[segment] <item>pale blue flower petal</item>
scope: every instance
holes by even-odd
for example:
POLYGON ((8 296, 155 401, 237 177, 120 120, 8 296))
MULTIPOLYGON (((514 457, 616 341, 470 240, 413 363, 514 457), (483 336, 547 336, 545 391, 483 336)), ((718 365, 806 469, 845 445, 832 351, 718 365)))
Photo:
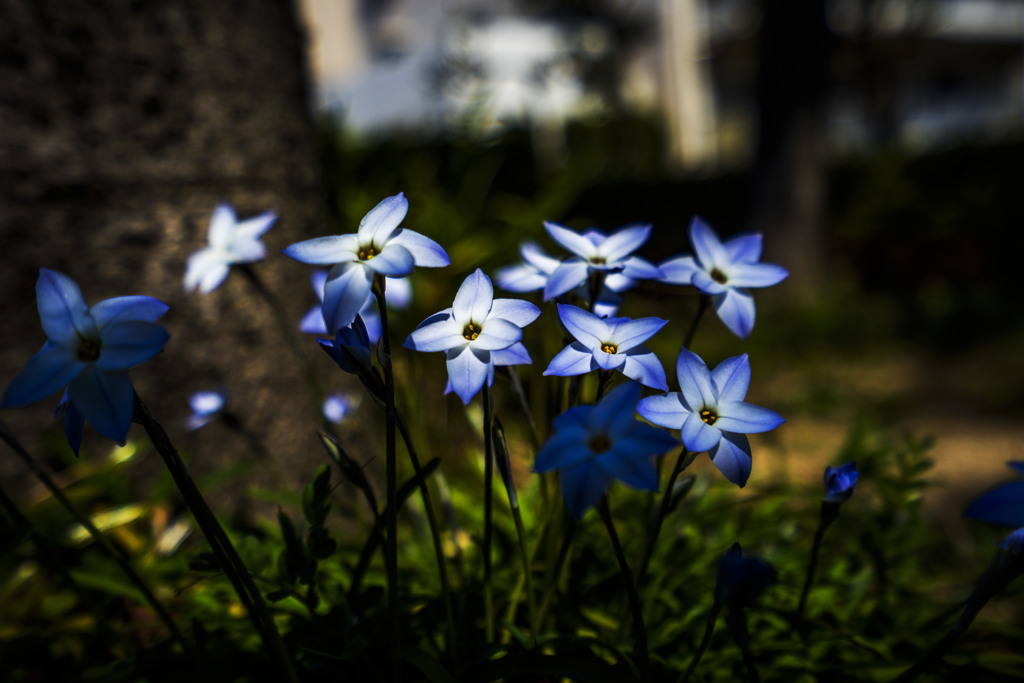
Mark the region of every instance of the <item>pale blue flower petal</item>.
POLYGON ((739 401, 718 401, 718 418, 714 426, 725 432, 760 433, 774 429, 786 421, 782 417, 770 409, 739 401))
POLYGON ((390 241, 383 249, 372 258, 360 261, 362 265, 378 274, 399 277, 407 275, 411 273, 415 264, 413 256, 407 248, 390 241))
POLYGON ((560 263, 560 260, 546 254, 536 243, 530 242, 521 244, 520 253, 525 262, 536 269, 543 274, 549 274, 554 271, 560 263))
POLYGON ((548 280, 547 276, 531 266, 519 264, 505 267, 498 270, 496 274, 498 285, 504 290, 512 292, 523 293, 538 290, 544 288, 548 280))
POLYGON ((598 348, 611 337, 611 330, 606 321, 578 307, 566 304, 556 304, 560 319, 567 330, 574 338, 590 349, 598 348))
POLYGON ((574 467, 563 470, 561 474, 563 498, 567 508, 572 515, 578 519, 589 509, 597 505, 611 484, 611 479, 600 468, 583 463, 574 467))
POLYGON ((16 375, 4 393, 1 408, 8 408, 22 406, 37 402, 63 388, 83 371, 87 364, 78 360, 73 351, 52 341, 47 341, 39 352, 35 354, 24 369, 16 375))
POLYGON ((129 321, 111 323, 103 331, 100 355, 94 365, 101 370, 123 370, 149 359, 162 351, 170 335, 162 326, 149 322, 129 321))
MULTIPOLYGON (((583 259, 588 260, 597 253, 594 243, 586 237, 568 228, 552 222, 545 221, 544 226, 551 237, 563 247, 583 259)), ((544 298, 552 298, 547 296, 544 298)))
POLYGON ((611 331, 610 338, 605 340, 615 344, 619 353, 632 349, 649 339, 666 325, 668 321, 653 317, 634 319, 622 318, 606 321, 611 331))
POLYGON ((64 345, 72 346, 77 344, 79 336, 89 338, 98 336, 98 330, 92 319, 79 287, 72 279, 61 273, 43 268, 36 283, 37 303, 42 327, 49 340, 64 345))
POLYGON ((189 292, 198 290, 204 294, 208 294, 218 287, 228 275, 229 267, 220 254, 212 249, 207 248, 194 253, 188 258, 184 283, 185 290, 189 292))
POLYGON ((621 371, 625 376, 638 381, 644 385, 662 391, 668 391, 666 374, 660 361, 654 353, 645 347, 641 346, 630 349, 625 353, 625 360, 622 366, 621 371))
POLYGON ((470 323, 483 324, 487 318, 493 302, 493 287, 489 278, 478 268, 463 282, 455 296, 452 308, 453 317, 459 323, 464 325, 470 323))
POLYGON ((273 226, 278 217, 276 213, 272 211, 268 211, 237 224, 236 231, 236 238, 247 243, 254 243, 273 226))
POLYGON ((483 386, 488 377, 490 362, 490 352, 477 350, 468 345, 447 351, 447 367, 449 376, 453 389, 466 406, 483 386))
POLYGON ((402 310, 408 307, 412 300, 412 288, 410 279, 407 277, 386 277, 385 282, 387 298, 387 305, 389 309, 402 310))
POLYGON ((785 279, 789 274, 785 268, 774 264, 760 263, 740 263, 730 266, 728 276, 728 285, 732 287, 746 288, 755 287, 767 287, 777 284, 785 279))
POLYGON ((692 411, 697 411, 706 406, 713 406, 717 404, 718 396, 712 382, 711 374, 704 362, 699 356, 683 348, 677 360, 677 380, 681 388, 684 405, 692 411))
POLYGON ((92 365, 84 369, 81 373, 68 387, 69 397, 74 406, 96 431, 122 445, 124 444, 134 411, 134 391, 127 371, 102 371, 92 365))
POLYGON ((524 364, 531 364, 532 360, 525 346, 521 341, 503 349, 496 350, 491 352, 491 361, 494 366, 506 366, 524 364))
POLYGON ((230 266, 222 261, 212 261, 211 259, 201 273, 196 289, 203 294, 209 294, 220 286, 226 278, 230 271, 230 266))
POLYGON ((691 284, 703 293, 710 295, 718 295, 730 291, 730 288, 725 284, 719 282, 711 277, 709 273, 703 270, 698 270, 692 277, 691 284))
POLYGON ((723 264, 728 262, 728 255, 717 233, 705 222, 700 218, 694 215, 689 227, 689 238, 696 257, 701 266, 709 271, 723 264))
POLYGON ((350 325, 371 294, 372 272, 356 263, 338 264, 330 270, 326 284, 322 311, 329 333, 350 325))
POLYGON ((222 250, 228 249, 233 241, 237 219, 233 208, 228 204, 222 202, 217 204, 212 214, 208 228, 207 238, 210 245, 222 250))
POLYGON ((283 253, 293 259, 304 263, 316 265, 333 265, 358 260, 357 253, 360 245, 353 234, 340 235, 319 237, 293 244, 284 249, 283 253))
POLYGON ((317 305, 308 311, 301 320, 299 326, 300 331, 310 334, 326 335, 329 334, 324 319, 322 309, 322 305, 317 305))
POLYGON ((603 291, 599 293, 597 306, 594 307, 594 313, 601 317, 609 317, 614 315, 616 310, 621 303, 621 297, 616 294, 630 289, 636 285, 636 280, 626 276, 620 272, 611 272, 605 274, 603 291), (606 313, 602 313, 599 309, 603 304, 612 306, 613 311, 606 313))
POLYGON ((478 337, 470 343, 475 348, 488 351, 503 349, 522 340, 522 331, 520 327, 504 319, 491 317, 484 323, 483 328, 478 337))
POLYGON ((642 257, 632 256, 625 259, 622 263, 621 275, 625 276, 631 279, 648 279, 657 280, 663 278, 663 273, 660 268, 642 257))
POLYGON ((560 264, 550 276, 544 290, 543 299, 547 301, 560 296, 574 289, 588 280, 588 267, 586 262, 578 259, 570 259, 560 264))
POLYGON ((442 267, 450 265, 450 259, 445 250, 435 241, 417 232, 401 227, 388 242, 388 245, 399 245, 408 250, 414 258, 415 266, 426 267, 442 267))
POLYGON ((364 216, 360 223, 357 233, 360 244, 382 247, 407 214, 409 203, 402 192, 394 196, 386 198, 380 202, 364 216))
POLYGON ((642 246, 648 241, 652 228, 652 224, 638 224, 621 228, 606 238, 597 249, 597 253, 602 256, 608 262, 619 262, 642 246))
POLYGON ((719 401, 742 401, 748 391, 751 374, 749 360, 747 354, 725 359, 712 371, 712 378, 717 389, 719 401))
POLYGON ((748 440, 743 434, 729 433, 724 435, 717 446, 708 453, 715 465, 729 481, 740 487, 744 487, 749 478, 752 467, 752 459, 748 440))
POLYGON ((447 315, 435 315, 425 321, 408 336, 404 346, 411 349, 424 352, 443 351, 456 347, 460 347, 468 344, 468 340, 463 336, 463 326, 447 315))
POLYGON ((376 344, 382 338, 382 323, 375 300, 372 296, 368 299, 368 303, 373 305, 363 307, 353 323, 354 324, 358 321, 362 321, 366 331, 368 345, 376 344))
POLYGON ((713 301, 717 314, 724 324, 735 334, 744 340, 751 333, 755 320, 755 308, 753 298, 748 291, 731 289, 724 294, 714 297, 713 301))
POLYGON ((114 322, 131 321, 137 321, 154 322, 169 310, 169 306, 163 302, 149 296, 124 296, 104 300, 91 307, 90 313, 97 326, 102 329, 114 322))
POLYGON ((637 411, 642 417, 655 424, 672 429, 681 429, 686 418, 693 413, 685 408, 681 402, 679 393, 674 392, 665 394, 646 397, 640 400, 637 406, 637 411))
POLYGON ((681 437, 683 442, 690 451, 697 453, 707 451, 716 446, 722 438, 723 433, 719 429, 704 422, 697 412, 691 412, 686 418, 681 428, 681 437))
POLYGON ((604 351, 599 347, 591 349, 594 362, 599 368, 608 371, 619 369, 625 362, 625 355, 617 353, 611 354, 604 351))
POLYGON ((724 248, 731 263, 755 263, 760 260, 762 253, 762 234, 745 234, 734 236, 724 244, 724 248))
POLYGON ((669 284, 678 285, 691 285, 693 277, 701 269, 692 256, 676 256, 660 263, 659 268, 662 274, 661 280, 669 284))
POLYGON ((548 376, 570 376, 588 373, 594 368, 594 358, 592 353, 579 342, 575 342, 566 347, 553 358, 543 375, 548 376))
POLYGON ((518 299, 499 298, 493 300, 490 311, 490 319, 500 318, 508 321, 520 327, 524 327, 535 321, 540 316, 540 309, 532 303, 518 299))

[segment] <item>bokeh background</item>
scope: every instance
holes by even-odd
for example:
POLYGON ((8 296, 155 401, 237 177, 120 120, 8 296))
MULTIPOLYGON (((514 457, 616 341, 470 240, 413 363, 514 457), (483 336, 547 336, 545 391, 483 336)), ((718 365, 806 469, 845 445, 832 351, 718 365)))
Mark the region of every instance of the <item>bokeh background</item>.
MULTIPOLYGON (((243 218, 273 208, 281 219, 266 236, 270 257, 254 267, 296 322, 314 302, 308 268, 277 253, 302 238, 353 231, 362 215, 382 198, 404 190, 412 206, 405 225, 438 239, 453 257, 450 269, 416 274, 414 304, 395 318, 399 338, 447 302, 465 274, 514 262, 519 242, 534 238, 550 251, 542 220, 609 229, 641 220, 655 225, 643 254, 655 261, 687 250, 685 228, 699 214, 724 234, 763 231, 767 258, 793 273, 783 285, 758 294, 758 323, 749 340, 740 343, 712 318, 705 320, 694 349, 711 363, 747 351, 755 368, 751 401, 774 408, 790 420, 776 435, 757 440, 750 492, 778 477, 814 481, 853 425, 869 422, 934 437, 935 471, 925 504, 955 534, 963 503, 1006 476, 1004 460, 1024 459, 1024 318, 1018 267, 1024 196, 1024 2, 1007 0, 838 0, 798 3, 747 0, 391 1, 323 0, 216 2, 0 0, 0 308, 3 312, 0 377, 5 386, 43 342, 32 291, 40 266, 60 270, 79 282, 88 301, 142 293, 167 301, 171 340, 164 354, 134 371, 135 386, 199 473, 257 460, 244 482, 221 477, 219 503, 245 512, 252 486, 299 488, 325 458, 316 438, 319 413, 265 304, 236 272, 211 295, 185 294, 181 284, 188 255, 205 245, 208 218, 217 201, 231 201, 243 218), (217 425, 189 434, 184 427, 191 392, 226 388, 230 407, 266 448, 265 456, 217 425)), ((3 420, 58 471, 72 462, 53 414, 51 403, 2 412, 3 420)), ((676 332, 655 348, 668 367, 697 300, 675 288, 648 285, 633 314, 668 317, 676 332)), ((343 436, 372 455, 380 446, 372 407, 366 404, 340 426, 343 436)), ((441 400, 443 363, 434 374, 417 375, 415 390, 450 421, 463 409, 456 399, 441 400)), ((309 354, 327 389, 355 390, 308 338, 309 354)), ((28 498, 35 486, 19 462, 3 456, 0 476, 28 498)), ((104 452, 110 446, 88 429, 84 452, 104 452)), ((130 470, 145 486, 147 468, 130 470)))

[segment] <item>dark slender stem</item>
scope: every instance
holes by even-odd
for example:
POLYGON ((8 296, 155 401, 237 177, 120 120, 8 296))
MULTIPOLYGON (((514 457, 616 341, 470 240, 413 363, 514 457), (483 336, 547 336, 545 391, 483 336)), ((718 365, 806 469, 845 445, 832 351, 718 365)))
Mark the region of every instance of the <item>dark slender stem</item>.
POLYGON ((700 296, 698 309, 684 340, 683 348, 690 349, 694 337, 699 323, 703 315, 710 305, 711 297, 702 293, 700 296))
POLYGON ((676 481, 680 475, 693 461, 696 455, 690 452, 684 447, 679 456, 674 467, 664 492, 645 547, 644 553, 637 574, 637 583, 643 583, 658 539, 665 519, 671 506, 673 489, 676 481))
POLYGON ((613 375, 613 371, 605 370, 598 370, 598 386, 595 397, 595 403, 600 401, 604 395, 607 387, 613 375))
POLYGON ((263 601, 262 595, 254 583, 231 541, 199 491, 162 426, 151 415, 146 405, 136 393, 133 420, 143 426, 155 448, 162 458, 198 525, 206 538, 221 569, 230 580, 271 657, 277 661, 286 680, 297 683, 298 678, 289 654, 263 601))
POLYGON ((387 549, 385 560, 388 589, 388 607, 393 655, 393 673, 397 678, 400 674, 399 660, 396 649, 400 646, 399 629, 397 550, 397 517, 396 490, 397 484, 395 391, 388 316, 385 291, 386 281, 384 277, 379 275, 374 278, 373 289, 378 305, 382 328, 381 345, 381 358, 384 375, 385 393, 386 429, 387 549))
POLYGON ((48 474, 9 429, 5 423, 0 422, 0 437, 25 463, 36 477, 50 493, 71 515, 118 565, 132 584, 136 587, 175 640, 188 652, 192 651, 190 644, 182 635, 168 612, 131 565, 130 559, 121 548, 113 544, 92 522, 87 516, 81 513, 48 474))
POLYGON ((577 526, 577 522, 574 518, 570 518, 567 523, 561 544, 550 577, 545 588, 545 592, 541 602, 537 617, 538 627, 542 625, 551 599, 557 586, 559 574, 561 574, 562 568, 568 556, 577 526))
POLYGON ((645 682, 650 680, 650 666, 646 630, 644 624, 642 607, 635 584, 615 529, 606 495, 598 506, 598 510, 609 534, 621 571, 627 592, 632 613, 634 640, 634 656, 642 678, 645 682))
POLYGON ((491 558, 493 499, 493 471, 494 467, 493 444, 491 436, 493 428, 493 411, 490 388, 485 381, 483 388, 484 436, 485 465, 484 476, 484 522, 483 555, 485 627, 486 638, 488 643, 494 642, 494 630, 492 584, 492 563, 491 558))
POLYGON ((826 529, 836 518, 838 504, 823 502, 822 507, 821 520, 815 533, 808 567, 799 602, 793 618, 793 628, 797 628, 802 621, 804 612, 817 567, 822 540, 826 529))
POLYGON ((716 596, 711 609, 706 626, 704 635, 697 651, 686 670, 679 679, 679 683, 685 683, 696 668, 710 644, 716 621, 722 605, 716 596))

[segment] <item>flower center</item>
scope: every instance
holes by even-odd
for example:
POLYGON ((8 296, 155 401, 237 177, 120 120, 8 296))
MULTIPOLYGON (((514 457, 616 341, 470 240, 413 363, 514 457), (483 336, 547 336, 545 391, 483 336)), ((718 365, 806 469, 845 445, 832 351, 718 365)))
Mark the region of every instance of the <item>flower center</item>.
POLYGON ((710 274, 712 279, 720 284, 726 284, 728 279, 726 275, 719 269, 715 268, 710 274))
POLYGON ((713 425, 717 421, 718 417, 714 412, 706 408, 699 412, 700 417, 705 424, 713 425))
POLYGON ((612 354, 617 354, 617 345, 610 343, 603 343, 601 348, 605 353, 612 354))
POLYGON ((102 344, 101 340, 96 339, 80 338, 80 342, 77 349, 77 356, 80 361, 90 363, 99 360, 102 344))
POLYGON ((590 262, 595 265, 606 265, 606 258, 599 256, 595 256, 590 259, 590 262))
POLYGON ((464 338, 469 341, 473 341, 477 339, 482 330, 482 326, 471 322, 464 327, 463 334, 464 338))
POLYGON ((360 260, 371 260, 378 254, 374 247, 371 245, 369 246, 361 247, 358 252, 357 255, 360 260))
POLYGON ((588 447, 596 454, 602 453, 608 450, 611 446, 611 442, 605 434, 599 434, 592 436, 588 443, 588 447))

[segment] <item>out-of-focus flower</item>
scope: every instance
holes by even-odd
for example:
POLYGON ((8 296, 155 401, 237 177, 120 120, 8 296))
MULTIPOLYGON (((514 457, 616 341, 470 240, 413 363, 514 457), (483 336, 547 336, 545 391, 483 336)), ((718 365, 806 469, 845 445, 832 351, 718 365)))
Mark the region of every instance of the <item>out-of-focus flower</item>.
POLYGON ((349 234, 316 238, 291 245, 283 251, 286 255, 301 262, 317 265, 332 265, 325 282, 322 312, 330 332, 350 325, 370 297, 374 275, 401 277, 410 274, 414 266, 431 267, 447 266, 450 261, 444 249, 431 239, 411 230, 399 227, 408 210, 408 202, 403 192, 382 201, 363 218, 356 234, 349 234))
MULTIPOLYGON (((327 274, 327 270, 315 270, 311 277, 311 284, 318 298, 319 304, 310 309, 299 323, 300 331, 310 334, 329 335, 323 315, 322 305, 327 274)), ((412 290, 408 277, 396 278, 386 277, 387 304, 389 309, 401 310, 408 306, 412 295, 412 290)), ((368 334, 370 344, 375 344, 380 340, 382 332, 381 320, 375 299, 370 296, 357 315, 362 318, 368 334)))
POLYGON ((775 264, 759 263, 762 251, 762 236, 758 234, 740 235, 723 243, 717 234, 707 223, 695 216, 689 225, 689 239, 695 255, 673 257, 659 264, 665 282, 680 285, 692 285, 705 294, 710 295, 718 316, 731 331, 741 338, 746 338, 752 330, 755 322, 755 306, 750 289, 775 285, 788 277, 788 271, 775 264))
POLYGON ((492 385, 495 365, 513 365, 533 362, 521 341, 522 328, 536 320, 541 311, 534 305, 525 301, 514 299, 494 299, 492 281, 479 268, 461 284, 452 306, 427 318, 409 336, 403 346, 418 351, 445 351, 450 385, 466 405, 486 383, 492 385))
POLYGON ((716 596, 726 608, 740 609, 750 606, 776 579, 776 571, 770 564, 756 557, 744 556, 739 544, 735 543, 723 557, 719 564, 716 589, 716 596))
POLYGON ((577 307, 566 304, 558 304, 559 316, 564 326, 576 340, 556 355, 543 374, 561 376, 579 375, 598 369, 609 371, 619 370, 626 376, 647 386, 665 391, 668 387, 664 370, 656 355, 642 344, 660 330, 668 321, 653 317, 634 320, 627 318, 612 318, 604 319, 577 307))
POLYGON ((835 468, 827 466, 824 475, 824 483, 826 491, 823 502, 830 503, 841 503, 849 499, 855 491, 859 476, 856 466, 856 462, 850 462, 835 468))
MULTIPOLYGON (((972 503, 964 512, 965 516, 978 519, 990 523, 1012 527, 1024 527, 1024 481, 1015 481, 1000 486, 988 492, 972 503)), ((1019 473, 1024 475, 1024 461, 1011 461, 1006 464, 1019 473)))
MULTIPOLYGON (((548 276, 543 295, 545 301, 558 297, 586 283, 591 273, 597 273, 609 277, 615 273, 631 280, 662 278, 662 272, 655 266, 643 258, 630 255, 648 241, 652 227, 649 223, 626 226, 608 235, 593 228, 582 234, 552 222, 545 222, 545 227, 552 238, 575 256, 560 262, 548 276)), ((614 291, 621 291, 633 283, 614 282, 608 287, 614 291)))
POLYGON ((49 340, 5 390, 1 408, 29 405, 67 387, 62 403, 69 443, 76 452, 81 439, 82 419, 86 420, 101 434, 123 445, 134 413, 134 390, 127 369, 152 357, 161 351, 169 338, 167 331, 155 322, 169 309, 167 305, 151 297, 129 296, 108 299, 88 308, 78 285, 66 275, 42 268, 36 284, 37 301, 41 324, 49 340))
POLYGON ((226 403, 226 392, 219 390, 212 391, 200 391, 193 394, 190 398, 190 406, 193 412, 187 419, 186 424, 188 431, 194 431, 206 425, 223 409, 226 403))
POLYGON ((744 402, 750 380, 750 367, 747 355, 728 358, 711 371, 697 355, 683 348, 677 362, 677 377, 682 391, 647 397, 640 401, 637 410, 644 417, 653 423, 673 429, 680 429, 684 445, 692 452, 708 451, 713 462, 729 481, 743 487, 749 478, 752 462, 750 446, 746 434, 770 431, 786 421, 774 411, 744 402))
POLYGON ((208 246, 191 255, 188 261, 183 285, 187 291, 199 291, 204 294, 210 293, 220 285, 227 276, 231 265, 261 261, 266 255, 266 246, 260 241, 260 237, 272 227, 277 218, 275 212, 266 212, 244 221, 238 222, 233 207, 221 202, 214 210, 208 230, 208 246))
POLYGON ((322 406, 322 410, 324 415, 327 420, 333 423, 339 423, 343 421, 353 407, 351 397, 345 394, 332 394, 325 399, 322 406))
POLYGON ((639 490, 658 491, 658 475, 653 459, 678 444, 668 433, 635 419, 636 406, 641 392, 640 383, 630 382, 613 389, 598 405, 573 407, 554 420, 554 432, 538 453, 534 465, 534 471, 539 473, 560 470, 563 495, 567 508, 577 519, 600 501, 615 478, 639 490))
POLYGON ((1009 534, 1004 540, 1001 545, 1002 548, 1015 555, 1020 555, 1024 549, 1024 527, 1021 527, 1009 534))

